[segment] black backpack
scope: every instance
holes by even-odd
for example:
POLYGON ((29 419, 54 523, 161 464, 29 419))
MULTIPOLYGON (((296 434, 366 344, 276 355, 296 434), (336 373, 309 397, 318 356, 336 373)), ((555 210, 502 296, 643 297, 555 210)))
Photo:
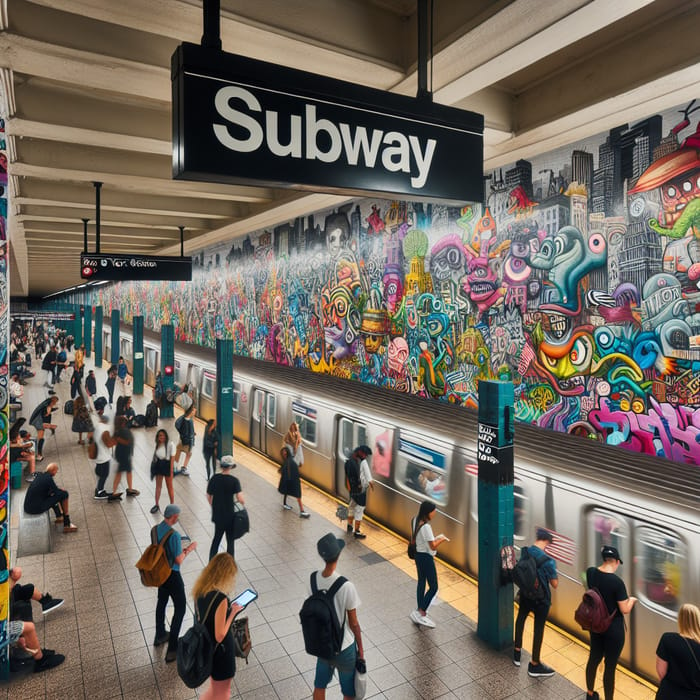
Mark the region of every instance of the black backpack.
POLYGON ((72 415, 73 413, 73 400, 67 400, 64 405, 64 413, 68 415, 72 415))
POLYGON ((342 625, 338 619, 334 603, 334 596, 347 579, 341 575, 328 590, 319 590, 316 584, 316 578, 319 572, 313 572, 310 578, 312 594, 304 602, 300 612, 300 617, 306 652, 321 659, 330 659, 337 655, 341 650, 344 631, 344 617, 342 625))
POLYGON ((360 463, 352 456, 346 460, 345 465, 346 485, 350 494, 358 494, 362 493, 362 488, 360 476, 360 463))
POLYGON ((201 622, 197 621, 198 605, 195 606, 195 621, 192 627, 178 640, 177 655, 177 670, 180 677, 188 688, 196 688, 203 684, 211 675, 213 658, 217 645, 210 635, 205 623, 207 619, 215 601, 220 599, 218 595, 214 595, 201 622))
POLYGON ((144 414, 136 414, 133 418, 131 424, 131 428, 143 427, 145 424, 145 418, 144 414))
POLYGON ((512 570, 512 580, 514 584, 518 586, 521 596, 534 601, 540 601, 547 598, 546 586, 542 582, 538 574, 539 567, 547 561, 548 557, 546 554, 535 557, 530 553, 529 549, 526 547, 522 550, 520 559, 512 570))
POLYGON ((157 425, 158 419, 158 411, 157 404, 152 400, 148 405, 146 409, 145 416, 145 427, 153 427, 157 425))

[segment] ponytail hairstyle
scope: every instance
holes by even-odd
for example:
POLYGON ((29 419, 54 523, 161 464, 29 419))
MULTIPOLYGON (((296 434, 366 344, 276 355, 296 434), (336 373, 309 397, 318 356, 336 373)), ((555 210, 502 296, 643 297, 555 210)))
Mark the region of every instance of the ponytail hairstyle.
POLYGON ((428 521, 428 515, 433 512, 436 508, 435 504, 431 501, 423 501, 419 508, 418 516, 418 520, 424 523, 428 521))

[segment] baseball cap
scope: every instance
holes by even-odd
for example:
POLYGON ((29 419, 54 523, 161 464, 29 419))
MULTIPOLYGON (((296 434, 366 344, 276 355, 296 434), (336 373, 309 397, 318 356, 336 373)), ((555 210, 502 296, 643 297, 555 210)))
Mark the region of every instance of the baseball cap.
POLYGON ((169 504, 164 511, 164 518, 169 518, 177 514, 181 514, 181 508, 175 504, 169 504))
POLYGON ((345 541, 335 537, 332 533, 328 533, 317 542, 317 549, 320 556, 327 562, 336 560, 341 552, 345 545, 345 541))
POLYGON ((536 531, 536 540, 542 540, 547 541, 551 543, 553 542, 553 537, 552 533, 548 530, 540 527, 536 531))
POLYGON ((372 451, 370 447, 366 445, 361 445, 356 448, 355 452, 361 452, 368 456, 372 455, 372 451))
POLYGON ((618 549, 614 547, 610 546, 603 546, 601 549, 601 555, 603 560, 610 559, 614 559, 618 560, 620 564, 623 564, 618 549))
POLYGON ((233 467, 237 466, 232 455, 225 455, 221 457, 220 463, 222 467, 233 467))
POLYGON ((106 407, 107 403, 108 403, 106 398, 103 397, 99 397, 94 400, 94 405, 96 410, 102 410, 106 407))

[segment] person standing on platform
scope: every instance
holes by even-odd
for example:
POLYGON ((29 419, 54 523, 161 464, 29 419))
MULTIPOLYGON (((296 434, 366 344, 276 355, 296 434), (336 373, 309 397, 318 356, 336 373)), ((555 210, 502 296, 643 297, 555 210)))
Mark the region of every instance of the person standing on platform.
POLYGON ((120 387, 122 395, 127 396, 127 389, 126 389, 128 373, 128 366, 127 366, 123 356, 120 356, 118 361, 117 370, 117 376, 119 380, 120 387))
POLYGON ((348 519, 347 530, 348 534, 354 534, 355 539, 363 539, 367 536, 360 531, 361 523, 366 506, 368 489, 375 489, 370 468, 366 458, 372 455, 372 451, 368 445, 362 445, 354 449, 352 456, 345 464, 347 481, 350 498, 348 506, 348 519))
POLYGON ((87 377, 85 379, 85 388, 88 399, 88 402, 94 405, 94 398, 97 392, 96 383, 96 378, 93 370, 89 370, 87 377))
POLYGON ((98 421, 95 433, 97 452, 95 459, 95 473, 97 477, 97 482, 94 494, 94 499, 101 500, 116 501, 121 500, 121 492, 107 493, 104 488, 109 474, 111 459, 111 449, 118 444, 110 432, 108 418, 103 414, 108 401, 103 397, 98 397, 94 403, 98 421))
POLYGON ((207 480, 211 479, 216 472, 216 463, 218 451, 218 433, 216 429, 216 420, 212 418, 208 420, 205 429, 203 439, 203 454, 205 461, 207 476, 207 480))
POLYGON ((280 479, 278 487, 278 491, 283 495, 283 510, 292 510, 291 506, 287 504, 287 496, 295 497, 299 506, 301 518, 309 518, 310 515, 304 508, 301 497, 301 484, 298 466, 294 460, 291 451, 289 447, 285 446, 281 449, 282 464, 280 468, 280 479))
POLYGON ((62 344, 58 349, 55 370, 55 382, 60 384, 62 371, 66 368, 67 364, 67 354, 64 346, 62 344))
POLYGON ((234 526, 235 503, 245 504, 239 479, 230 472, 237 466, 232 455, 224 455, 221 459, 221 473, 213 475, 207 486, 207 497, 212 509, 212 521, 216 527, 209 554, 209 560, 213 559, 217 553, 223 536, 225 533, 227 544, 227 552, 233 557, 235 553, 234 526))
POLYGON ((156 434, 155 439, 155 447, 151 465, 151 478, 155 478, 156 482, 155 491, 155 505, 149 510, 153 515, 159 511, 159 500, 162 488, 163 479, 165 481, 171 505, 174 501, 173 475, 175 447, 172 441, 170 441, 167 432, 163 429, 159 429, 156 434))
POLYGON ((71 374, 70 381, 70 391, 71 399, 75 400, 81 392, 81 375, 76 370, 71 374))
POLYGON ((30 418, 29 423, 37 432, 37 452, 36 461, 40 463, 43 459, 44 437, 45 430, 52 430, 55 434, 56 424, 51 423, 51 414, 57 410, 58 396, 52 396, 40 403, 33 411, 30 418))
POLYGON ((237 604, 230 602, 228 596, 234 589, 237 568, 233 557, 226 553, 221 553, 212 558, 194 584, 192 591, 197 619, 206 626, 212 641, 216 646, 213 657, 209 688, 200 696, 200 700, 225 700, 231 697, 231 682, 236 672, 235 647, 233 635, 230 629, 234 619, 243 608, 237 604))
POLYGON ((72 432, 79 433, 78 445, 84 445, 82 434, 86 432, 88 441, 92 440, 94 428, 89 412, 82 395, 78 395, 74 401, 73 407, 72 432))
POLYGON ((186 610, 186 598, 184 584, 180 570, 180 565, 188 554, 197 549, 197 542, 192 542, 183 550, 181 536, 173 527, 178 521, 181 511, 180 507, 174 504, 169 504, 164 511, 164 520, 156 526, 156 542, 161 542, 171 529, 172 533, 164 546, 167 558, 171 568, 171 573, 167 580, 159 587, 155 615, 156 626, 154 643, 155 647, 168 643, 165 661, 169 664, 177 659, 177 648, 180 629, 186 610), (169 633, 165 627, 165 615, 168 599, 172 599, 174 610, 169 633))
POLYGON ((108 371, 107 378, 105 384, 108 394, 109 406, 111 410, 113 406, 113 399, 117 374, 117 368, 115 365, 111 365, 108 371))
POLYGON ((628 596, 624 581, 615 574, 622 562, 618 550, 611 546, 602 546, 601 553, 603 564, 598 567, 589 567, 586 572, 587 588, 597 588, 606 603, 609 614, 615 613, 609 628, 602 634, 591 632, 589 657, 586 668, 586 682, 588 699, 599 700, 599 695, 595 689, 596 673, 601 660, 605 659, 605 668, 603 678, 604 694, 605 700, 613 700, 614 694, 616 666, 623 648, 625 640, 624 615, 630 612, 638 598, 628 596))
POLYGON ((117 463, 117 471, 113 485, 113 493, 116 493, 120 483, 122 473, 126 473, 127 484, 126 495, 134 497, 140 495, 139 491, 133 488, 132 459, 133 459, 134 443, 133 435, 127 424, 127 419, 123 416, 119 416, 115 418, 115 426, 114 439, 116 443, 114 451, 114 456, 117 463))
POLYGON ((283 444, 289 448, 291 454, 299 469, 301 470, 304 460, 302 440, 298 425, 295 422, 290 425, 289 429, 284 438, 283 444))
POLYGON ((545 625, 551 604, 551 588, 558 588, 558 578, 555 561, 547 555, 545 549, 553 540, 552 534, 544 528, 537 528, 535 543, 527 549, 527 555, 535 560, 536 572, 539 582, 543 597, 539 599, 528 598, 521 589, 519 596, 519 610, 515 625, 515 631, 513 661, 514 665, 520 666, 522 641, 525 622, 530 613, 534 613, 534 628, 531 661, 528 665, 528 675, 532 677, 550 677, 554 675, 554 669, 540 662, 540 654, 543 640, 545 625))
POLYGON ((74 371, 78 373, 82 380, 84 374, 85 356, 85 345, 81 343, 80 347, 75 348, 74 357, 74 371))
POLYGON ((683 604, 678 613, 678 633, 672 632, 664 633, 659 642, 656 653, 656 667, 660 682, 656 700, 691 700, 700 698, 700 608, 691 604, 683 604))
MULTIPOLYGON (((355 586, 351 581, 346 580, 335 593, 333 601, 338 620, 343 628, 343 636, 340 653, 330 659, 317 658, 314 683, 313 700, 325 700, 327 688, 337 668, 342 693, 345 700, 350 700, 355 697, 355 672, 359 661, 364 661, 364 655, 361 629, 357 615, 357 610, 361 602, 355 586)), ((340 576, 336 570, 339 556, 346 543, 329 533, 317 541, 317 551, 325 563, 324 569, 313 573, 312 577, 318 590, 329 590, 340 576)), ((309 593, 313 592, 309 586, 309 593)))
POLYGON ((48 388, 49 394, 54 394, 54 378, 57 359, 57 353, 52 344, 42 361, 42 370, 46 372, 46 380, 45 384, 48 388))
POLYGON ((195 408, 193 404, 184 414, 177 419, 175 426, 179 435, 179 441, 175 458, 175 467, 179 466, 180 454, 185 453, 185 459, 182 468, 174 473, 186 476, 190 475, 189 474, 187 467, 192 455, 192 449, 195 443, 195 432, 194 419, 195 408))
POLYGON ((24 504, 24 513, 36 515, 47 512, 50 508, 54 510, 56 517, 56 523, 62 523, 64 533, 72 533, 77 531, 77 526, 71 524, 69 513, 69 496, 68 492, 59 488, 54 479, 59 469, 58 464, 50 463, 45 472, 37 473, 34 480, 30 484, 25 495, 24 504))

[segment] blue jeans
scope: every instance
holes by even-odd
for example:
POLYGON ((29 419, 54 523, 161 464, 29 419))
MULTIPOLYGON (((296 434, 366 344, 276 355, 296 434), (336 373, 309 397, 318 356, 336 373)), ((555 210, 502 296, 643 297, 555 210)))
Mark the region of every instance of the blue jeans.
POLYGON ((415 559, 418 574, 417 591, 417 605, 418 609, 426 612, 430 604, 437 593, 438 589, 437 573, 434 558, 431 554, 419 552, 417 552, 415 559), (426 584, 427 582, 428 588, 426 593, 426 584))
POLYGON ((357 653, 356 643, 354 642, 332 659, 326 660, 319 658, 317 660, 314 684, 314 688, 326 689, 333 676, 334 670, 337 667, 341 690, 344 696, 355 697, 355 692, 354 681, 357 653))

